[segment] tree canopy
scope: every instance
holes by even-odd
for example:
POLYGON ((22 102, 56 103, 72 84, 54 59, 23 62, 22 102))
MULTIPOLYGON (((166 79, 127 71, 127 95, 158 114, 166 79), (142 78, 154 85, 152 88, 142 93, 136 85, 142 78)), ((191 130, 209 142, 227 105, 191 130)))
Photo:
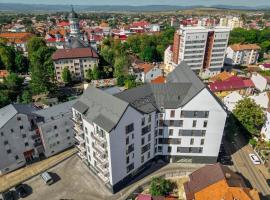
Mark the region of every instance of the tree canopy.
POLYGON ((246 130, 248 132, 248 136, 252 137, 255 136, 259 137, 260 135, 260 131, 262 126, 265 122, 265 115, 262 108, 258 105, 257 105, 253 99, 248 98, 244 98, 237 103, 235 109, 233 110, 233 114, 246 130))
POLYGON ((150 186, 150 194, 153 196, 163 196, 168 195, 168 194, 172 189, 172 183, 170 181, 163 178, 153 177, 155 178, 152 178, 150 186))
POLYGON ((62 72, 62 81, 63 79, 64 83, 68 84, 71 83, 72 79, 71 74, 68 68, 66 67, 65 67, 62 72))

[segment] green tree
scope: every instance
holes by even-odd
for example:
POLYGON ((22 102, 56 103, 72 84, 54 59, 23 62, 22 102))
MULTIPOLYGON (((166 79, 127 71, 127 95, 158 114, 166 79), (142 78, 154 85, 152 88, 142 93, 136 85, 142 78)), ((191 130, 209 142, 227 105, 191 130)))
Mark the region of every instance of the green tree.
POLYGON ((154 177, 153 177, 151 181, 150 188, 150 194, 153 196, 164 196, 168 194, 172 189, 172 183, 168 180, 162 178, 154 177))
POLYGON ((27 90, 24 90, 21 98, 21 102, 25 104, 31 103, 32 101, 32 96, 31 91, 27 90))
POLYGON ((71 74, 68 68, 66 67, 65 67, 62 72, 62 80, 65 82, 63 83, 70 84, 72 80, 71 74))
POLYGON ((89 83, 90 82, 93 80, 93 73, 91 69, 88 69, 87 73, 86 74, 86 79, 89 83))
POLYGON ((96 64, 93 68, 92 72, 93 78, 93 80, 97 80, 100 79, 101 74, 100 71, 100 70, 96 64))
POLYGON ((128 66, 128 61, 127 57, 123 56, 121 56, 116 58, 115 57, 114 68, 114 77, 116 77, 120 76, 124 74, 128 66))
POLYGON ((23 78, 19 77, 18 75, 14 73, 10 73, 4 80, 4 83, 8 89, 13 91, 17 91, 21 90, 23 81, 23 78))
POLYGON ((33 37, 28 41, 27 46, 28 52, 30 60, 31 60, 32 55, 37 51, 38 51, 39 48, 47 46, 46 45, 46 43, 44 39, 39 37, 33 37))
POLYGON ((27 58, 22 55, 22 54, 17 52, 15 58, 15 60, 16 72, 23 73, 27 73, 28 71, 29 64, 27 58))
POLYGON ((125 76, 123 75, 121 75, 117 77, 117 85, 120 86, 124 86, 125 84, 125 76))
POLYGON ((127 77, 125 79, 124 84, 125 82, 125 86, 128 90, 129 89, 133 88, 137 86, 136 83, 136 77, 132 75, 127 75, 127 77))
POLYGON ((9 71, 10 72, 14 72, 15 70, 15 65, 14 61, 15 53, 15 49, 13 47, 9 46, 0 45, 0 59, 3 66, 1 67, 9 71))
POLYGON ((262 108, 258 105, 255 102, 255 101, 249 98, 243 98, 245 99, 239 101, 236 106, 233 112, 234 115, 241 124, 247 131, 249 136, 253 137, 254 136, 259 137, 260 135, 260 131, 262 126, 265 122, 265 115, 262 108))
POLYGON ((5 90, 0 90, 0 108, 1 108, 5 106, 11 102, 7 93, 5 90))

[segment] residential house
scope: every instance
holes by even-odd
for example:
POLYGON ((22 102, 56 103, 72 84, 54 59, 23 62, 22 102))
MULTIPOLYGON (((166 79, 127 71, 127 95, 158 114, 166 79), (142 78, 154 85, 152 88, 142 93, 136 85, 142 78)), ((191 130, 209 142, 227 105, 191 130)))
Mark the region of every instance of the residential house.
POLYGON ((213 165, 207 165, 197 170, 189 175, 190 181, 185 183, 184 186, 185 191, 187 200, 214 200, 212 199, 221 200, 230 200, 234 199, 243 200, 259 200, 260 198, 258 192, 254 189, 248 188, 245 183, 242 177, 234 172, 229 168, 218 163, 213 165))
POLYGON ((256 44, 233 44, 235 45, 230 45, 227 49, 226 54, 225 63, 229 65, 243 65, 247 66, 249 65, 256 64, 258 60, 260 47, 256 44))
POLYGON ((76 145, 79 151, 78 155, 98 177, 102 180, 111 191, 116 192, 123 188, 139 173, 150 167, 153 161, 157 159, 162 159, 167 162, 215 163, 217 158, 223 134, 224 127, 227 115, 222 104, 217 99, 183 61, 180 66, 176 67, 174 71, 169 74, 166 79, 166 83, 160 84, 153 84, 149 83, 138 87, 123 91, 114 95, 107 93, 100 89, 89 86, 84 93, 73 106, 73 112, 74 128, 76 137, 80 137, 80 142, 76 145))
POLYGON ((149 82, 150 82, 156 78, 163 75, 163 73, 162 69, 160 69, 158 64, 146 63, 134 63, 132 68, 130 69, 132 74, 136 76, 136 80, 144 83, 149 82))
POLYGON ((265 91, 270 89, 270 77, 268 76, 264 76, 259 73, 255 72, 256 73, 252 73, 251 79, 255 86, 257 90, 259 90, 261 92, 265 91))
POLYGON ((267 71, 270 70, 270 63, 266 63, 259 65, 259 68, 263 70, 263 71, 267 71))

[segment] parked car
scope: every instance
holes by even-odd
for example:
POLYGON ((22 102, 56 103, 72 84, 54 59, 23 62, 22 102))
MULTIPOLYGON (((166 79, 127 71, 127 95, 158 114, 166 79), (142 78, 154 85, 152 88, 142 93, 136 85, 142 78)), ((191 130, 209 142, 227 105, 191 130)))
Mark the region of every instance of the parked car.
POLYGON ((45 172, 40 175, 41 177, 47 185, 50 185, 54 183, 54 181, 52 177, 48 172, 45 172))
POLYGON ((17 193, 19 198, 24 198, 28 196, 28 191, 27 193, 26 185, 24 184, 19 184, 21 185, 17 185, 15 188, 15 189, 17 193))
POLYGON ((13 190, 9 191, 8 191, 4 193, 3 198, 5 200, 16 200, 15 195, 15 191, 13 190))
POLYGON ((257 158, 259 157, 254 154, 249 154, 249 156, 251 160, 253 163, 253 164, 257 165, 261 164, 261 162, 259 158, 257 158))

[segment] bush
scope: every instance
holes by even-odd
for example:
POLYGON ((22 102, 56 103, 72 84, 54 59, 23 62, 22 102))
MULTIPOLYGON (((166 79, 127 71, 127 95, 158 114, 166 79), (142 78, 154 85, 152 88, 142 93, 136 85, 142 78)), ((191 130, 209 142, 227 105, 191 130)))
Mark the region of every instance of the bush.
POLYGON ((172 183, 170 181, 163 178, 153 177, 155 178, 152 178, 150 186, 150 192, 152 196, 164 196, 170 193, 168 192, 171 192, 172 188, 172 183))

